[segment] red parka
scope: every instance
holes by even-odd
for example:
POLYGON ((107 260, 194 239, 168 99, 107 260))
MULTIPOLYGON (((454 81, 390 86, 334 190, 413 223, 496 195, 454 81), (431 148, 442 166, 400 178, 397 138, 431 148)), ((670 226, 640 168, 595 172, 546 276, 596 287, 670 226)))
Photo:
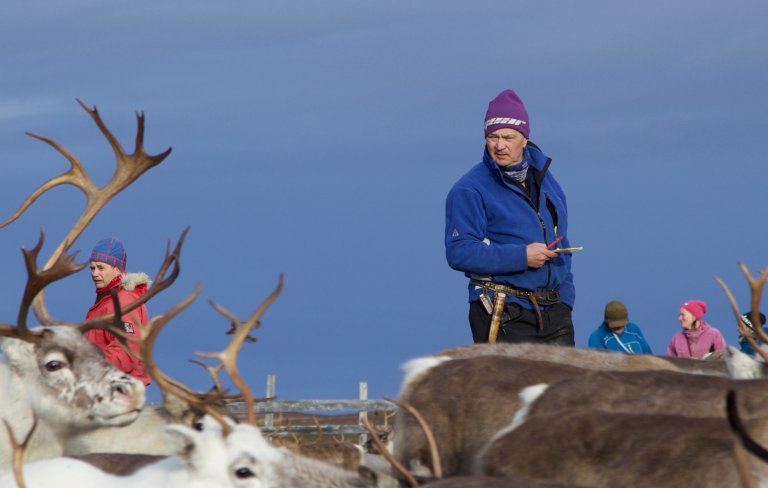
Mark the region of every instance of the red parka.
MULTIPOLYGON (((86 316, 86 320, 110 314, 115 311, 109 290, 118 286, 118 296, 121 307, 125 307, 136 300, 148 290, 149 278, 145 273, 129 273, 117 277, 110 285, 98 293, 94 304, 89 310, 86 316)), ((115 335, 102 329, 92 329, 85 333, 87 339, 102 349, 105 359, 120 369, 138 378, 147 386, 150 382, 150 378, 145 372, 143 362, 126 352, 115 335)), ((123 326, 126 333, 140 338, 142 334, 142 329, 148 322, 148 313, 144 304, 122 317, 123 326)), ((138 352, 139 347, 132 342, 128 342, 129 349, 138 352)))

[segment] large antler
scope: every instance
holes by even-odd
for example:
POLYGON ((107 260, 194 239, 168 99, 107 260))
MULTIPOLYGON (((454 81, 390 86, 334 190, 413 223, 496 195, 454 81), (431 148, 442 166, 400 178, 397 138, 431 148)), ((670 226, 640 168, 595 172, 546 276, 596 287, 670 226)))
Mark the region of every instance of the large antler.
POLYGON ((747 280, 750 287, 751 295, 751 320, 754 325, 754 331, 750 330, 744 323, 742 319, 740 310, 736 301, 726 284, 718 277, 714 278, 724 291, 728 299, 737 322, 737 328, 741 334, 758 354, 768 363, 768 353, 761 348, 754 339, 752 334, 755 333, 763 343, 768 343, 768 335, 764 332, 759 318, 760 312, 760 305, 763 289, 765 284, 768 279, 768 268, 762 271, 759 278, 754 278, 744 263, 739 263, 739 267, 747 280))
MULTIPOLYGON (((86 207, 74 225, 55 250, 43 267, 43 272, 56 267, 61 267, 63 262, 70 261, 75 255, 66 257, 66 252, 107 202, 141 176, 145 172, 161 162, 171 153, 172 147, 157 155, 149 155, 144 150, 144 112, 137 112, 137 131, 134 152, 128 155, 104 123, 95 106, 91 109, 80 100, 76 99, 81 107, 89 114, 108 141, 114 152, 117 163, 114 175, 104 187, 99 188, 87 174, 83 167, 75 156, 58 143, 46 137, 32 133, 27 134, 50 145, 70 162, 71 166, 69 170, 45 182, 30 195, 13 215, 0 225, 1 229, 20 217, 29 206, 47 191, 59 185, 70 184, 80 189, 85 195, 87 200, 86 207)), ((50 316, 44 302, 43 288, 50 282, 43 277, 40 285, 28 286, 25 294, 35 292, 32 298, 32 308, 39 322, 44 325, 48 325, 57 323, 50 316)), ((81 268, 69 268, 70 274, 77 271, 81 268)), ((39 249, 33 254, 36 260, 39 249)), ((41 277, 36 274, 36 279, 41 277)))

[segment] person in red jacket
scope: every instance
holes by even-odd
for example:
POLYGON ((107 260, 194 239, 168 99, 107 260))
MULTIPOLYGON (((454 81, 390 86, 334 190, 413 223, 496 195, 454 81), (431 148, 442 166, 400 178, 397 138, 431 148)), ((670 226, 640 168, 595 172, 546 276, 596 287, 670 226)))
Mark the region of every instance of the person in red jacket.
MULTIPOLYGON (((94 247, 89 259, 91 276, 96 289, 96 299, 86 315, 86 320, 114 313, 114 307, 110 290, 117 288, 120 307, 125 307, 136 300, 146 292, 151 280, 145 273, 126 273, 126 261, 127 257, 124 245, 119 239, 112 237, 98 241, 94 247)), ((147 386, 150 382, 150 378, 145 372, 143 362, 126 351, 114 334, 102 329, 92 329, 86 332, 86 338, 103 350, 104 358, 121 370, 138 378, 147 386)), ((142 329, 148 322, 148 313, 144 304, 121 317, 125 333, 141 338, 142 329)), ((129 341, 128 345, 131 350, 138 352, 139 346, 129 341)))

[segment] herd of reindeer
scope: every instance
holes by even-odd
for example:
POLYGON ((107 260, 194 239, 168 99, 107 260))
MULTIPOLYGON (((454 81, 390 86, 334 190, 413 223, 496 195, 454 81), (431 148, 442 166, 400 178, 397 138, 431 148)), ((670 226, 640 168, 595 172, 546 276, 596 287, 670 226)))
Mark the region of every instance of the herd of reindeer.
MULTIPOLYGON (((144 114, 138 113, 135 152, 128 154, 103 122, 99 112, 78 101, 108 141, 118 162, 112 179, 101 188, 92 181, 77 158, 54 140, 32 133, 70 161, 70 169, 40 185, 0 227, 10 225, 47 190, 66 183, 81 189, 87 197, 85 210, 43 266, 37 266, 45 236, 30 250, 22 249, 28 276, 15 324, 0 323, 0 481, 0 487, 196 487, 269 488, 328 487, 624 487, 768 487, 768 415, 768 379, 764 379, 768 359, 741 323, 738 304, 724 283, 718 280, 732 305, 737 326, 759 353, 755 358, 730 347, 723 357, 711 360, 693 360, 531 344, 481 344, 458 347, 406 362, 393 435, 385 444, 372 434, 374 446, 351 461, 339 462, 273 444, 259 429, 253 393, 237 370, 237 356, 268 306, 279 296, 283 280, 245 322, 218 304, 212 306, 232 324, 232 339, 221 352, 200 354, 215 364, 205 366, 216 386, 208 392, 196 392, 159 370, 153 354, 154 343, 164 326, 198 297, 200 286, 169 310, 151 319, 139 339, 123 334, 120 318, 173 284, 179 274, 184 231, 175 246, 170 246, 147 294, 122 310, 115 296, 116 314, 72 324, 52 317, 45 304, 44 288, 83 269, 87 263, 77 264, 71 246, 96 215, 116 195, 171 154, 148 155, 144 148, 144 114), (163 394, 163 404, 145 406, 145 385, 105 361, 98 349, 84 338, 83 331, 104 327, 125 341, 136 341, 148 373, 163 394), (245 417, 238 422, 227 414, 226 403, 235 398, 245 403, 245 417), (220 385, 224 373, 238 391, 232 394, 220 385), (32 313, 38 324, 29 325, 32 313)), ((756 277, 740 264, 751 289, 751 309, 757 315, 768 268, 756 277)))

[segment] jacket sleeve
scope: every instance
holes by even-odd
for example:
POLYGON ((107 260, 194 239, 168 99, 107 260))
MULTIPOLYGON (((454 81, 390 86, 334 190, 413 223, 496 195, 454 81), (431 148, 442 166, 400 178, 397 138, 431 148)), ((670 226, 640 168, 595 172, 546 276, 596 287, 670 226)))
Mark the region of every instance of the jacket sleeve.
MULTIPOLYGON (((143 364, 137 357, 132 355, 124 349, 117 338, 114 335, 110 334, 112 340, 104 349, 105 358, 109 359, 123 371, 129 372, 135 369, 143 371, 143 364)), ((147 321, 147 311, 145 305, 143 305, 121 317, 125 333, 134 336, 139 340, 141 337, 141 328, 147 321)), ((134 301, 136 297, 121 294, 120 299, 121 306, 125 307, 134 301)), ((128 341, 127 344, 130 350, 135 353, 139 353, 139 347, 135 342, 128 341)))
POLYGON ((446 258, 451 268, 468 273, 475 273, 483 275, 504 275, 527 270, 527 260, 526 245, 492 243, 486 237, 487 217, 481 195, 477 190, 469 188, 454 188, 449 192, 446 202, 446 221, 445 236, 446 258))
POLYGON ((601 339, 601 335, 599 329, 592 332, 589 337, 588 342, 588 347, 591 348, 601 349, 605 349, 605 345, 601 339))

